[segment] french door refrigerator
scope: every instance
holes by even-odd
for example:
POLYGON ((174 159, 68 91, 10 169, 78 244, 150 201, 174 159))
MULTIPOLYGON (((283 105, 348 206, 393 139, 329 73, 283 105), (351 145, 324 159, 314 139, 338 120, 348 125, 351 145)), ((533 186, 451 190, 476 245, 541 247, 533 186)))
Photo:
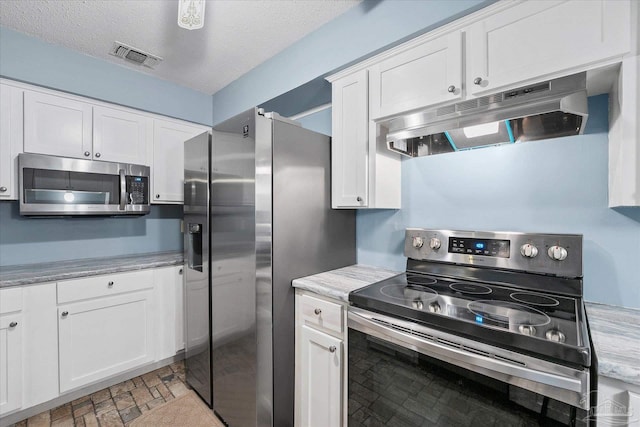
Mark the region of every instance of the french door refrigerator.
POLYGON ((205 133, 185 142, 184 170, 185 328, 186 380, 228 426, 293 426, 294 412, 295 328, 293 279, 349 265, 355 263, 355 213, 349 210, 331 210, 330 137, 307 130, 275 113, 264 114, 260 109, 251 109, 214 127, 211 134, 205 133))

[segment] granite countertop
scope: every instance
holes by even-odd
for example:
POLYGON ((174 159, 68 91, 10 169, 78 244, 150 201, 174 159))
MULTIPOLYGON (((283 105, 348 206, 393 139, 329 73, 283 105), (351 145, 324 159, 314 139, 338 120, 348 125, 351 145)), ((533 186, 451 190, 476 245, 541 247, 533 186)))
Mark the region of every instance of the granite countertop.
MULTIPOLYGON (((586 303, 586 307, 590 329, 599 364, 599 375, 619 380, 636 385, 640 385, 640 354, 637 350, 640 346, 640 311, 616 306, 592 303, 586 303)), ((354 265, 298 279, 291 282, 294 287, 314 292, 318 294, 344 301, 348 301, 348 293, 400 273, 398 272, 361 265, 354 265)))
POLYGON ((594 303, 586 303, 586 308, 591 335, 598 359, 598 370, 599 375, 619 380, 636 385, 640 385, 640 343, 640 310, 594 303))
POLYGON ((321 295, 348 302, 348 296, 350 292, 356 290, 373 283, 380 281, 401 273, 399 272, 358 264, 326 272, 293 280, 292 285, 293 287, 314 292, 321 295))
POLYGON ((10 266, 0 267, 0 288, 64 280, 96 275, 108 274, 168 266, 179 265, 183 263, 183 252, 160 252, 156 253, 139 254, 113 257, 96 258, 10 266))

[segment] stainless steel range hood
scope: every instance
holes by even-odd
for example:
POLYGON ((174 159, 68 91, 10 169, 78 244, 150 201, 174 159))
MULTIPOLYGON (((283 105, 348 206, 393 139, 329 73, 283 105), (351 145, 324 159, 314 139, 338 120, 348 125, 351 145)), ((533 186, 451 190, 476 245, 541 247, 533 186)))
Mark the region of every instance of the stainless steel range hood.
POLYGON ((431 155, 477 148, 494 145, 582 134, 588 118, 586 83, 586 72, 578 74, 449 105, 436 107, 410 114, 381 121, 379 124, 387 128, 387 146, 390 150, 412 157, 431 155))

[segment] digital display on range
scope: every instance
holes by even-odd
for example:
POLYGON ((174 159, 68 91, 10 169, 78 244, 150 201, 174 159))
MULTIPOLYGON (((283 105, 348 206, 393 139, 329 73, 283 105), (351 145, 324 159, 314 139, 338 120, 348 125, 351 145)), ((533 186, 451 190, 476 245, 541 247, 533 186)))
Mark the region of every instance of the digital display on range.
POLYGON ((448 252, 470 255, 477 255, 493 257, 510 258, 510 240, 490 239, 462 238, 458 237, 449 237, 448 252))
POLYGON ((479 312, 473 312, 465 307, 460 307, 453 305, 449 305, 447 308, 448 315, 456 318, 474 322, 477 324, 502 328, 507 330, 509 327, 509 318, 507 317, 491 313, 479 312))

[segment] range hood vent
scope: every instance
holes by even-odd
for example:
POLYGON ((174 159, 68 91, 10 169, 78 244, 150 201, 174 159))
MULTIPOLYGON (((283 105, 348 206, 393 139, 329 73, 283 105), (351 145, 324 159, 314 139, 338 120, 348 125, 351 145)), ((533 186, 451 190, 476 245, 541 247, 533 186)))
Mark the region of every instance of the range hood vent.
POLYGON ((431 155, 502 144, 582 134, 588 117, 586 84, 586 72, 574 75, 482 97, 472 99, 449 105, 436 107, 415 113, 389 119, 378 123, 387 128, 387 145, 390 150, 412 157, 431 155))

